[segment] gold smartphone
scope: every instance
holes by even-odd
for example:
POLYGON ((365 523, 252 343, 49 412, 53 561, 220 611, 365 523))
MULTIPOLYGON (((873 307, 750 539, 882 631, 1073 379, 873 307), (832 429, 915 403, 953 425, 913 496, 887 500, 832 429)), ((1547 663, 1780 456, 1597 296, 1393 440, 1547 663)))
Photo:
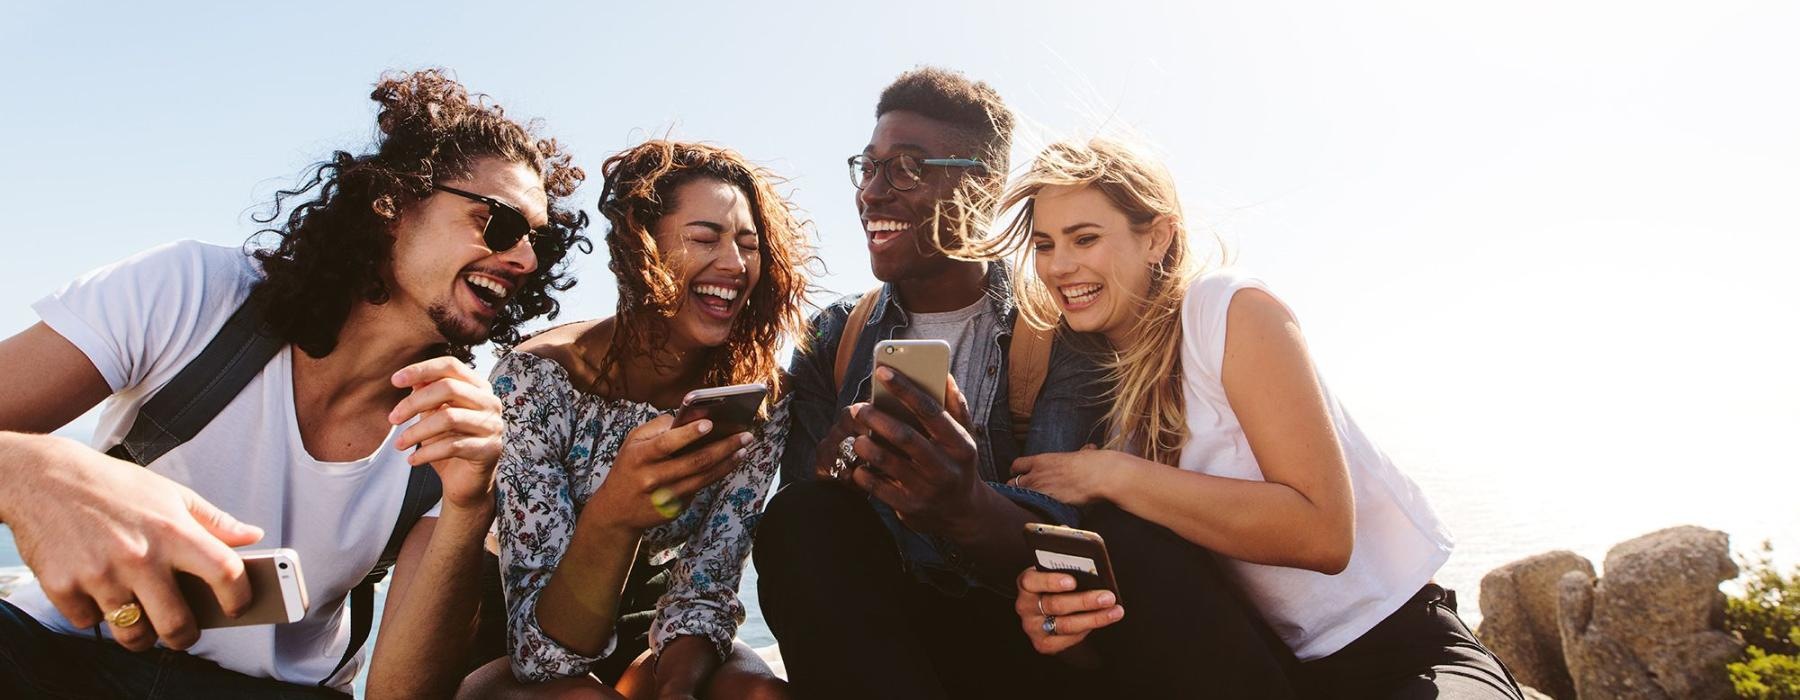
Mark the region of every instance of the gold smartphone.
MULTIPOLYGON (((875 345, 873 367, 886 366, 910 380, 928 393, 940 406, 944 405, 949 378, 950 358, 950 347, 944 340, 883 340, 875 345)), ((880 410, 923 432, 923 428, 910 409, 887 390, 882 382, 871 377, 871 403, 880 410)))
POLYGON ((187 573, 177 572, 176 578, 184 599, 193 613, 198 627, 204 629, 253 625, 291 623, 300 621, 309 607, 298 553, 293 549, 281 548, 240 552, 252 595, 251 604, 236 618, 226 616, 212 589, 204 580, 187 573))
POLYGON ((1119 590, 1104 540, 1098 533, 1056 525, 1040 523, 1028 523, 1025 528, 1025 538, 1034 551, 1038 571, 1067 573, 1075 577, 1077 590, 1109 590, 1122 602, 1119 590))

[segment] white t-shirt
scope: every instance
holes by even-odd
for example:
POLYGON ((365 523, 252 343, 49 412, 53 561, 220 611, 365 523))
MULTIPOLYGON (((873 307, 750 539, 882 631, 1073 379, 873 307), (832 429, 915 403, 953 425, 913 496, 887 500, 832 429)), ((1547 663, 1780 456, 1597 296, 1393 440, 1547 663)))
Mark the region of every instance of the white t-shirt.
MULTIPOLYGON (((294 412, 291 345, 284 349, 192 440, 168 452, 146 468, 188 486, 217 507, 265 531, 262 541, 246 549, 286 547, 299 552, 310 608, 298 623, 203 630, 191 653, 247 675, 311 685, 325 678, 339 662, 350 638, 346 594, 376 563, 399 514, 410 467, 391 443, 405 426, 396 427, 373 455, 350 463, 313 460, 304 449, 294 412)), ((122 441, 141 405, 198 354, 248 296, 261 273, 241 249, 186 241, 159 247, 85 275, 33 306, 47 325, 75 345, 89 358, 115 392, 105 405, 92 445, 102 451, 122 441)), ((15 592, 8 600, 51 629, 66 633, 92 634, 72 627, 33 583, 15 592)), ((348 692, 361 662, 360 655, 331 680, 330 686, 348 692)))
MULTIPOLYGON (((1220 557, 1275 631, 1303 662, 1328 656, 1364 635, 1419 591, 1449 557, 1454 542, 1418 487, 1371 442, 1321 381, 1330 415, 1349 467, 1355 506, 1355 537, 1353 553, 1346 569, 1335 576, 1298 568, 1256 564, 1220 557)), ((1180 455, 1179 468, 1224 477, 1249 480, 1265 480, 1242 428, 1227 399, 1222 379, 1228 307, 1234 295, 1245 287, 1268 291, 1261 281, 1228 269, 1210 272, 1190 285, 1182 306, 1183 339, 1182 359, 1185 411, 1189 437, 1180 455)))

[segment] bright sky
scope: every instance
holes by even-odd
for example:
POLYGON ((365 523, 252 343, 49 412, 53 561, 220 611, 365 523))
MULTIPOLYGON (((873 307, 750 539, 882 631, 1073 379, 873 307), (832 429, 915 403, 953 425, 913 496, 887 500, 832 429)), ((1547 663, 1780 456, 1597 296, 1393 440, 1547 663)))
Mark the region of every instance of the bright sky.
MULTIPOLYGON (((923 62, 955 67, 994 85, 1031 126, 1014 157, 1021 163, 1051 136, 1127 127, 1155 144, 1179 179, 1190 214, 1215 230, 1299 312, 1325 376, 1374 436, 1428 487, 1468 546, 1492 545, 1493 528, 1552 529, 1589 546, 1689 519, 1796 543, 1800 374, 1800 274, 1800 176, 1799 3, 1128 2, 998 4, 920 1, 879 8, 835 2, 791 3, 776 13, 757 3, 296 3, 14 4, 0 28, 0 71, 9 98, 1 112, 0 334, 32 324, 28 303, 88 269, 177 237, 241 243, 268 197, 334 148, 363 149, 374 132, 369 87, 382 69, 445 66, 519 116, 537 117, 594 172, 606 154, 661 133, 730 145, 792 179, 793 197, 817 225, 836 291, 872 284, 843 161, 867 142, 877 92, 900 71, 923 62)), ((611 313, 614 297, 602 253, 581 260, 583 283, 566 299, 567 319, 611 313)), ((577 198, 591 212, 598 179, 577 198)))

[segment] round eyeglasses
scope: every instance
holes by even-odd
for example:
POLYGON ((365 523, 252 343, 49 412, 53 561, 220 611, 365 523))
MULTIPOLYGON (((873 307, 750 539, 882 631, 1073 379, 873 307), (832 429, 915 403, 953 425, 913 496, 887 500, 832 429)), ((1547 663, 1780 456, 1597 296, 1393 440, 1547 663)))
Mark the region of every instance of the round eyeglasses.
POLYGON ((986 165, 979 160, 966 158, 921 158, 908 154, 901 154, 878 160, 866 154, 859 154, 848 159, 849 172, 853 185, 859 189, 864 189, 872 182, 877 171, 884 171, 889 186, 895 191, 909 191, 916 188, 924 178, 924 167, 930 166, 986 169, 986 165))

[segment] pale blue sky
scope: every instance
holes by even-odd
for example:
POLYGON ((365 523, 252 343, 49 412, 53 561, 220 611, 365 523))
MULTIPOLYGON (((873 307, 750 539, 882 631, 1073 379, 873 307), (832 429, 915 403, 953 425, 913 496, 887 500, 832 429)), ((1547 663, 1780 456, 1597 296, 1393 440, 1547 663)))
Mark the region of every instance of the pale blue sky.
MULTIPOLYGON (((1028 123, 1014 159, 1022 161, 1051 136, 1128 128, 1156 145, 1178 178, 1191 215, 1216 231, 1299 312, 1325 376, 1374 436, 1429 490, 1462 538, 1467 568, 1546 542, 1591 549, 1652 528, 1689 520, 1798 545, 1791 507, 1800 461, 1790 444, 1800 422, 1800 336, 1793 307, 1800 296, 1800 175, 1799 4, 1742 3, 1124 2, 991 4, 938 2, 753 4, 305 3, 15 4, 0 22, 0 155, 0 334, 32 324, 28 303, 85 270, 177 237, 237 243, 256 228, 247 216, 332 148, 362 149, 373 133, 369 87, 382 69, 445 66, 522 117, 537 117, 593 171, 608 153, 660 133, 730 145, 792 179, 795 200, 817 224, 836 291, 871 285, 843 161, 867 142, 876 94, 896 73, 921 62, 955 67, 993 84, 1028 123), (1734 477, 1758 478, 1764 489, 1732 489, 1734 477)), ((611 282, 601 253, 580 261, 583 284, 566 299, 569 319, 611 312, 611 282)), ((591 211, 598 180, 577 197, 591 211)))

